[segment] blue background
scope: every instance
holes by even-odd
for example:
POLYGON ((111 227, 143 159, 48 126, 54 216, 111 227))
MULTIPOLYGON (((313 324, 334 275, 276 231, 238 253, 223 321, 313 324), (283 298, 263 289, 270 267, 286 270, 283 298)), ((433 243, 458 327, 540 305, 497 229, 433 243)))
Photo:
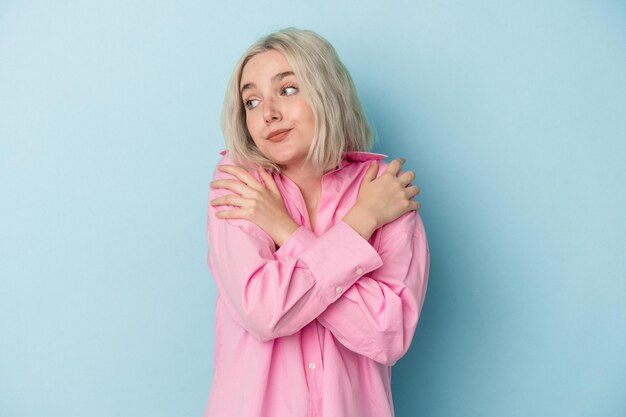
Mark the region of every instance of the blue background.
POLYGON ((236 61, 248 44, 267 32, 290 25, 316 30, 334 44, 353 76, 379 139, 375 151, 406 157, 423 189, 420 199, 432 253, 430 285, 423 313, 411 350, 394 368, 393 391, 398 416, 569 416, 626 417, 626 190, 626 4, 622 1, 409 1, 387 4, 378 1, 252 2, 153 1, 59 2, 3 0, 0 11, 0 417, 201 416, 212 378, 213 312, 216 290, 206 265, 205 223, 208 183, 223 144, 218 122, 225 86, 236 61))

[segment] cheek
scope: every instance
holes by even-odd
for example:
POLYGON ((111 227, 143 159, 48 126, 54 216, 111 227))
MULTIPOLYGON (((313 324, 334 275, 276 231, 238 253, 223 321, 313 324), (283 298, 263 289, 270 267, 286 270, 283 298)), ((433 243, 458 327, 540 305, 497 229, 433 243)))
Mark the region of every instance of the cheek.
POLYGON ((302 102, 297 108, 297 113, 299 121, 300 120, 310 128, 315 128, 315 117, 312 108, 306 102, 302 102))
POLYGON ((251 136, 252 136, 255 141, 259 134, 259 124, 255 117, 249 113, 247 113, 246 116, 246 126, 251 136))

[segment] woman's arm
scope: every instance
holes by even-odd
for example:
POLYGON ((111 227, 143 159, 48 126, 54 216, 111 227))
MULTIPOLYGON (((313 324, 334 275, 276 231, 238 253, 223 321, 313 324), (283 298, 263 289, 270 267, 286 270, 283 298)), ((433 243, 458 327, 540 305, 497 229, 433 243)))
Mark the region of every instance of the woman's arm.
POLYGON ((278 233, 270 225, 285 225, 289 229, 289 222, 279 218, 288 216, 272 179, 262 171, 257 174, 264 178, 265 186, 240 168, 227 167, 218 168, 212 185, 222 188, 212 188, 208 227, 209 249, 209 261, 220 292, 232 316, 243 326, 260 339, 265 340, 294 333, 317 317, 361 277, 383 265, 379 255, 366 240, 376 228, 417 207, 417 203, 410 199, 418 192, 416 187, 406 187, 413 177, 412 173, 397 175, 402 162, 396 160, 390 164, 380 178, 376 178, 376 164, 371 165, 362 183, 357 202, 344 219, 319 237, 307 229, 299 227, 283 242, 279 250, 273 254, 278 233), (215 211, 214 205, 235 204, 226 210, 215 211), (281 204, 275 204, 272 194, 276 194, 281 204))
MULTIPOLYGON (((275 253, 275 242, 266 231, 253 222, 238 218, 225 219, 217 217, 218 212, 214 205, 209 205, 207 235, 209 243, 209 263, 221 297, 233 319, 262 341, 295 333, 316 318, 362 276, 381 266, 382 262, 374 248, 346 223, 340 222, 319 237, 304 227, 300 227, 285 240, 279 250, 275 253), (298 254, 291 254, 297 246, 298 254)), ((228 189, 212 188, 210 194, 211 201, 232 193, 228 189)), ((219 180, 233 178, 228 174, 216 169, 215 179, 219 180)), ((237 211, 237 206, 229 209, 237 211)))
MULTIPOLYGON (((283 242, 299 227, 288 214, 277 186, 271 176, 260 166, 257 173, 260 178, 256 178, 244 169, 234 165, 218 165, 218 171, 233 176, 229 178, 218 178, 211 182, 211 188, 223 189, 232 191, 210 200, 213 206, 228 205, 232 207, 217 212, 216 217, 224 219, 246 219, 256 224, 270 236, 278 246, 282 246, 283 242)), ((378 163, 371 161, 360 185, 357 201, 342 220, 367 240, 375 230, 396 219, 407 212, 419 209, 420 204, 412 199, 419 193, 419 188, 410 184, 415 177, 413 171, 399 172, 405 159, 399 158, 393 160, 378 177, 378 163)))
POLYGON ((378 252, 383 262, 382 266, 356 281, 343 295, 339 300, 331 305, 318 317, 318 321, 333 333, 336 338, 350 350, 368 357, 380 363, 391 366, 405 354, 409 347, 414 334, 423 304, 428 280, 429 266, 429 251, 421 220, 418 214, 413 212, 384 227, 380 232, 380 244, 378 252))
MULTIPOLYGON (((422 221, 417 212, 410 212, 380 229, 374 237, 375 245, 383 263, 380 267, 356 281, 337 301, 330 305, 317 319, 325 327, 347 348, 385 365, 391 366, 406 353, 413 337, 425 296, 429 270, 429 251, 422 221)), ((278 256, 294 256, 307 247, 294 244, 284 250, 277 252, 278 256)))

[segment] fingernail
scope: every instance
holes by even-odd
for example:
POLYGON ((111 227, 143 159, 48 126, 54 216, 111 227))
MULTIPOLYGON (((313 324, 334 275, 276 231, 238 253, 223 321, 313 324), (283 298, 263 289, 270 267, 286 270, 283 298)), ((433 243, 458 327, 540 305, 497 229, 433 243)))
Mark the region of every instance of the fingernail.
POLYGON ((404 158, 399 158, 401 162, 401 164, 404 164, 406 161, 406 159, 404 158))

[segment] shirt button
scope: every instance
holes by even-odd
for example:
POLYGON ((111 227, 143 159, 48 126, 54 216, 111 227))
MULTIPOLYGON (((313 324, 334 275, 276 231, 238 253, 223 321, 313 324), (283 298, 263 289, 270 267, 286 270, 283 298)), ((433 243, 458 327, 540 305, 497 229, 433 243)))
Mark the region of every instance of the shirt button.
POLYGON ((339 294, 343 291, 342 288, 343 287, 337 286, 335 290, 337 294, 339 294))
POLYGON ((314 370, 316 368, 316 364, 314 362, 310 362, 308 365, 310 369, 314 370))
POLYGON ((364 271, 363 272, 363 268, 359 267, 356 269, 356 273, 359 275, 362 275, 364 271))

